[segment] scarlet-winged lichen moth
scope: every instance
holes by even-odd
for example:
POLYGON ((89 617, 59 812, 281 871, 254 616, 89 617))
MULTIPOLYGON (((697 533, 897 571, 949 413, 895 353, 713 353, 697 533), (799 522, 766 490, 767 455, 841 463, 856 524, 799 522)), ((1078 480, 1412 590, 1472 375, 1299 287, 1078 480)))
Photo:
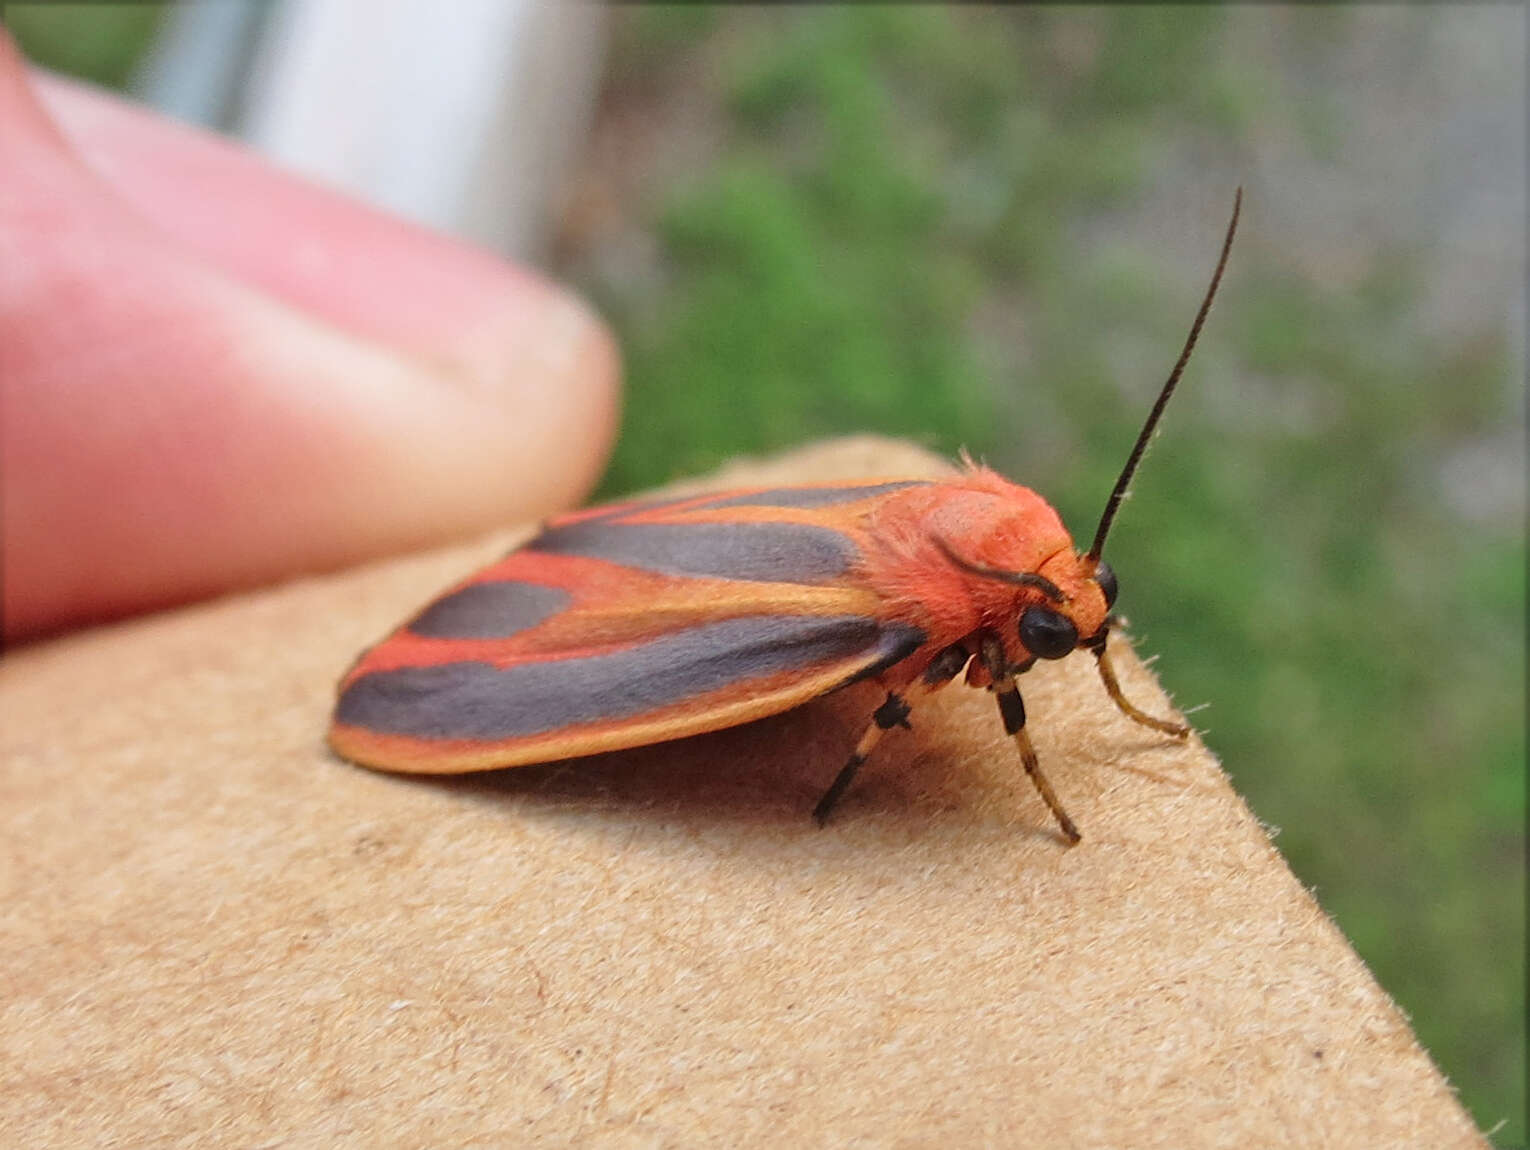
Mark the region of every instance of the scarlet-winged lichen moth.
POLYGON ((1130 719, 1174 737, 1186 737, 1189 727, 1145 714, 1124 698, 1106 650, 1118 582, 1101 555, 1114 516, 1196 342, 1224 271, 1242 205, 1240 188, 1215 271, 1178 361, 1157 398, 1108 500, 1089 551, 1079 554, 1056 512, 1036 493, 972 463, 952 480, 888 479, 629 502, 562 516, 502 560, 452 588, 358 660, 341 683, 329 741, 340 756, 367 766, 408 773, 466 772, 546 762, 643 745, 728 727, 783 711, 853 682, 875 679, 888 695, 813 814, 822 824, 884 732, 906 724, 912 705, 965 670, 967 684, 995 691, 1004 726, 1016 742, 1024 767, 1071 844, 1081 837, 1038 766, 1015 678, 1041 659, 1059 659, 1080 648, 1093 653, 1107 694, 1130 719))

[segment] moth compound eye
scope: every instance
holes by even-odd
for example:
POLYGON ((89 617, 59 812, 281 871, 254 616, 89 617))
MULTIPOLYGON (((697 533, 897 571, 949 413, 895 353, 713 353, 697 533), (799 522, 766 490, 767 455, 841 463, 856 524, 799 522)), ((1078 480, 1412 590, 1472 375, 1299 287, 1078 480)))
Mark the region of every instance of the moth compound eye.
POLYGON ((1028 651, 1039 657, 1047 659, 1060 659, 1067 655, 1077 646, 1078 636, 1075 626, 1067 617, 1052 609, 1039 606, 1031 606, 1022 613, 1019 623, 1019 636, 1028 651))
POLYGON ((1104 596, 1107 609, 1112 608, 1117 598, 1119 589, 1117 579, 1111 567, 1105 561, 1100 560, 1095 571, 1094 580, 1100 588, 1104 596))

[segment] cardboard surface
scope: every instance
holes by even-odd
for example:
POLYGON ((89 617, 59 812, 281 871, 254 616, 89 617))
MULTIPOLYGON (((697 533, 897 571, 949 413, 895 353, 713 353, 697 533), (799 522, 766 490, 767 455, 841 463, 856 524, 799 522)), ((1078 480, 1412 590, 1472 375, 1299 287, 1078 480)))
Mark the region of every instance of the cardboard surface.
MULTIPOLYGON (((1283 862, 1203 746, 1166 740, 1118 715, 1083 654, 1022 677, 1037 752, 1085 840, 1066 850, 1003 734, 991 697, 954 685, 885 740, 826 830, 807 817, 880 696, 858 687, 773 720, 665 746, 457 780, 375 775, 333 759, 322 744, 335 681, 355 653, 441 589, 525 534, 525 528, 490 540, 152 617, 10 653, 0 671, 0 1143, 13 1146, 978 1145, 1127 1146, 1481 1146, 1483 1141, 1382 990, 1283 862)), ((925 472, 939 465, 909 446, 856 439, 726 473, 726 484, 925 472)), ((1158 714, 1168 702, 1123 646, 1118 655, 1128 696, 1158 714)))

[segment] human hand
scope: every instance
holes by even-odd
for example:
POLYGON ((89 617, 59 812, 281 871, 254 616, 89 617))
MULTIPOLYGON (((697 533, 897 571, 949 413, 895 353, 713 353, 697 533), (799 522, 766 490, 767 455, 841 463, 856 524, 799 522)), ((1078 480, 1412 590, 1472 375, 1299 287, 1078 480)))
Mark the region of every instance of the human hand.
POLYGON ((611 335, 576 299, 533 274, 283 174, 236 147, 81 86, 27 71, 11 40, 0 30, 0 485, 3 502, 3 626, 11 641, 415 547, 570 505, 594 483, 614 435, 619 367, 611 335))

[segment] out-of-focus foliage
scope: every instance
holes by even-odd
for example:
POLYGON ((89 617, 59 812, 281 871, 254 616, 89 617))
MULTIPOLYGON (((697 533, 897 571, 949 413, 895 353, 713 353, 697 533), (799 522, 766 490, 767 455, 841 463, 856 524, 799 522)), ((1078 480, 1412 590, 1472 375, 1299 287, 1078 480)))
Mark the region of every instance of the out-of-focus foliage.
POLYGON ((43 66, 109 87, 120 88, 126 84, 160 24, 165 5, 157 3, 10 3, 3 5, 3 21, 29 59, 43 66))

